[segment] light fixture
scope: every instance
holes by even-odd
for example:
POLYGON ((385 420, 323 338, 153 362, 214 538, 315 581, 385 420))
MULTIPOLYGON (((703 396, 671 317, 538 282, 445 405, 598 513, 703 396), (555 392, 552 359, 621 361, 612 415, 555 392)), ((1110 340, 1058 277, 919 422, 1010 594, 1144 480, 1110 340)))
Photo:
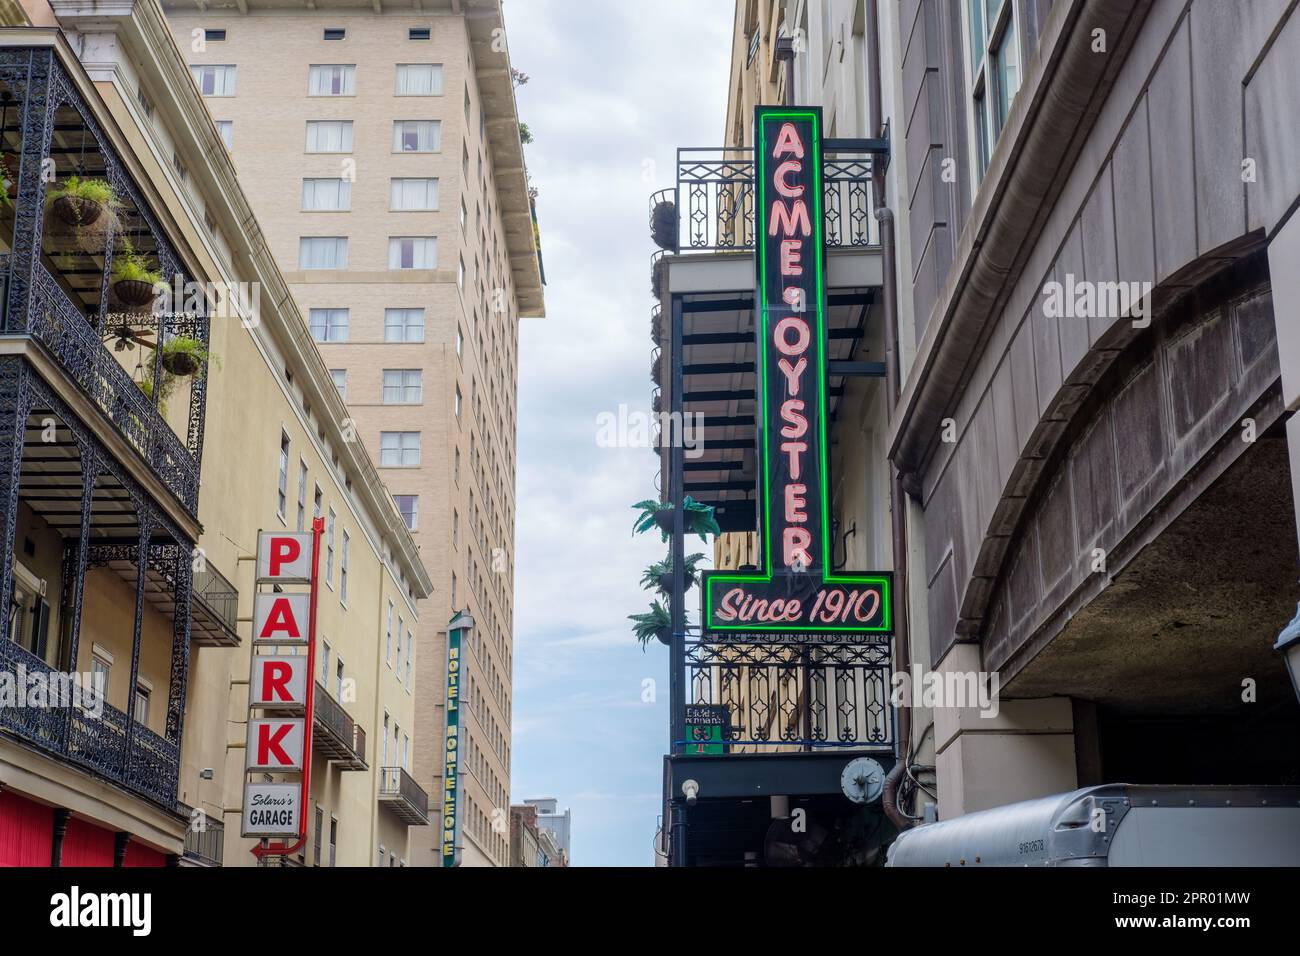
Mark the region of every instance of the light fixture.
POLYGON ((697 803, 699 791, 699 783, 693 779, 688 779, 682 783, 681 789, 688 806, 693 806, 697 803))

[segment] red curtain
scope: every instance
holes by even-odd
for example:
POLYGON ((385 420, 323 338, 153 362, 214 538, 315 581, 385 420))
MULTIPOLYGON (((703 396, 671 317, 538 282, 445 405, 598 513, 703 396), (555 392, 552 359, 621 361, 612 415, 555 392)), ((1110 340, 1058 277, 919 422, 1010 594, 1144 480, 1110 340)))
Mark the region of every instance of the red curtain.
POLYGON ((29 801, 9 791, 0 791, 0 866, 11 867, 46 867, 50 866, 53 829, 53 808, 29 801))
POLYGON ((61 865, 65 867, 111 867, 113 863, 114 835, 111 831, 97 827, 83 820, 74 817, 69 821, 62 845, 61 865))
POLYGON ((166 865, 165 854, 135 842, 129 842, 127 848, 123 866, 128 867, 162 867, 166 865))

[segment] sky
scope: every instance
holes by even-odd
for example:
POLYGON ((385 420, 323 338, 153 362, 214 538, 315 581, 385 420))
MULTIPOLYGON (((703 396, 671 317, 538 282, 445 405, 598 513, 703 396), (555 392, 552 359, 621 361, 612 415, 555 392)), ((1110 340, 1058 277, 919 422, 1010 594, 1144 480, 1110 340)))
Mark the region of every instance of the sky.
POLYGON ((512 801, 551 796, 572 810, 573 866, 651 866, 660 799, 662 760, 668 744, 668 650, 656 642, 644 654, 631 634, 627 614, 645 611, 652 597, 638 586, 642 570, 667 552, 657 533, 632 538, 633 503, 656 496, 657 456, 647 447, 599 447, 598 416, 626 409, 648 415, 651 390, 649 195, 674 184, 676 147, 719 145, 723 135, 734 2, 721 0, 505 0, 505 17, 512 64, 531 79, 517 90, 520 117, 534 135, 525 157, 535 187, 546 278, 546 318, 522 320, 520 334, 512 801))

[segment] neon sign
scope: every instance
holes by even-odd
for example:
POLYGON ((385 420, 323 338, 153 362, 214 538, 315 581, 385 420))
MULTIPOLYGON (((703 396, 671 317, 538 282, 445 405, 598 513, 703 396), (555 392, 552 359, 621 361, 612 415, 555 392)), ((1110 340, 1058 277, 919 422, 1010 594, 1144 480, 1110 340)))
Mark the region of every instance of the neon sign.
POLYGON ((763 572, 706 571, 702 588, 706 632, 818 634, 892 632, 892 574, 833 574, 828 488, 826 283, 823 226, 823 171, 820 108, 757 107, 755 112, 757 398, 756 423, 760 469, 758 506, 763 572))

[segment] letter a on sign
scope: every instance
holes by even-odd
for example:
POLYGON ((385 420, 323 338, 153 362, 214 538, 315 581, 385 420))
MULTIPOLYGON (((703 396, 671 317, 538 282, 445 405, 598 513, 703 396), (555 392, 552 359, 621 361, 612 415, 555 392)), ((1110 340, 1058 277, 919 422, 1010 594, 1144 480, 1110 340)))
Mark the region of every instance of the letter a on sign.
POLYGON ((306 679, 307 659, 305 655, 287 656, 253 655, 250 682, 250 706, 268 710, 296 710, 306 706, 306 679))
POLYGON ((310 594, 267 593, 257 593, 254 599, 253 644, 271 644, 284 645, 305 644, 307 639, 310 602, 310 594))
POLYGON ((301 771, 302 765, 304 734, 304 721, 300 719, 251 719, 248 723, 248 730, 246 742, 246 771, 301 771))
POLYGON ((309 533, 286 533, 262 532, 259 536, 257 563, 257 578, 259 583, 310 583, 313 535, 309 533))

